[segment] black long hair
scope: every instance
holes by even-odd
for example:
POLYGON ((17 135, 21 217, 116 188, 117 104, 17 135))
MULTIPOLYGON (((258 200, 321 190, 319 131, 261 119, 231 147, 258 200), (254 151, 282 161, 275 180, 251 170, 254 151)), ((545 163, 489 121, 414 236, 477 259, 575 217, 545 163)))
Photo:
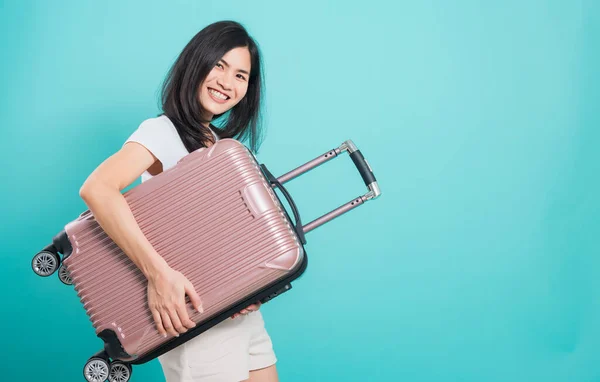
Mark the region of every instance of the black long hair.
POLYGON ((163 114, 169 118, 176 128, 188 152, 201 148, 214 139, 211 133, 203 124, 212 122, 203 119, 205 112, 199 100, 199 86, 222 57, 233 48, 247 47, 250 53, 251 65, 247 93, 238 104, 223 114, 215 115, 214 120, 224 116, 225 122, 219 126, 210 125, 220 138, 232 138, 246 142, 252 151, 257 152, 262 140, 261 96, 264 88, 259 47, 241 23, 233 21, 220 21, 207 26, 195 35, 184 48, 169 71, 163 83, 161 97, 163 114))

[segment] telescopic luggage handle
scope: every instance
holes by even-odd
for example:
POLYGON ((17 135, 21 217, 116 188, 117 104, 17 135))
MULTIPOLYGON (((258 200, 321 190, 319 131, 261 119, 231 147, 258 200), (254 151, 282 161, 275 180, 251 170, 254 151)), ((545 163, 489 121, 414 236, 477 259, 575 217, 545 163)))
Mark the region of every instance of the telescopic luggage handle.
POLYGON ((355 208, 369 200, 377 198, 381 193, 372 169, 360 151, 350 139, 341 144, 338 148, 333 149, 283 175, 277 179, 281 185, 313 169, 347 151, 357 168, 368 189, 367 193, 354 199, 343 205, 303 226, 302 231, 306 233, 326 223, 355 208))

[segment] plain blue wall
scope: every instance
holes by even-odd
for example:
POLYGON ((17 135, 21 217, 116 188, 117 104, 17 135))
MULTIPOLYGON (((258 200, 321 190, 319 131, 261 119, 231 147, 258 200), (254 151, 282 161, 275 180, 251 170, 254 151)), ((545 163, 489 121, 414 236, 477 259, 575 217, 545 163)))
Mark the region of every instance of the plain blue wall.
MULTIPOLYGON (((157 114, 157 90, 171 63, 191 37, 206 24, 223 19, 241 20, 260 44, 265 59, 267 140, 257 156, 278 175, 352 138, 362 150, 379 178, 383 196, 308 234, 309 269, 292 291, 262 308, 277 353, 281 381, 600 381, 599 180, 599 6, 594 1, 440 1, 296 2, 270 1, 0 1, 0 123, 2 251, 2 287, 5 297, 1 318, 0 379, 10 381, 80 381, 82 364, 101 346, 72 288, 62 285, 56 277, 44 280, 31 272, 30 258, 85 207, 77 192, 84 179, 102 160, 117 150, 141 121, 157 114)), ((366 191, 348 157, 336 160, 288 185, 306 222, 366 191)), ((157 360, 134 369, 133 381, 164 381, 157 360)))

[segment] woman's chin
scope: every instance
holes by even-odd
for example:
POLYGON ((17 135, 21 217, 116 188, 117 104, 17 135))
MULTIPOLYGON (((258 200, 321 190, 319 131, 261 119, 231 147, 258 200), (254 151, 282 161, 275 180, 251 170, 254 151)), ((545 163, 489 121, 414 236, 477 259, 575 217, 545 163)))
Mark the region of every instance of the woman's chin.
POLYGON ((219 109, 215 108, 207 108, 207 112, 211 117, 211 119, 214 119, 216 115, 222 114, 224 112, 219 109))
POLYGON ((213 100, 208 100, 205 104, 205 110, 210 113, 213 114, 220 114, 224 112, 227 108, 227 104, 216 104, 218 103, 211 101, 213 100))

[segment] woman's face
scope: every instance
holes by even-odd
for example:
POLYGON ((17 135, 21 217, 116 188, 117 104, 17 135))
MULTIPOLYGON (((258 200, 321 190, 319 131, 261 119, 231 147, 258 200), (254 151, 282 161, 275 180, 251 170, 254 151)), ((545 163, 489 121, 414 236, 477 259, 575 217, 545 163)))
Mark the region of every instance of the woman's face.
POLYGON ((226 53, 210 72, 199 88, 199 99, 204 109, 209 113, 208 118, 212 119, 214 115, 221 114, 227 111, 237 104, 246 94, 248 87, 249 74, 251 69, 251 59, 249 51, 245 46, 239 48, 235 48, 226 53))

